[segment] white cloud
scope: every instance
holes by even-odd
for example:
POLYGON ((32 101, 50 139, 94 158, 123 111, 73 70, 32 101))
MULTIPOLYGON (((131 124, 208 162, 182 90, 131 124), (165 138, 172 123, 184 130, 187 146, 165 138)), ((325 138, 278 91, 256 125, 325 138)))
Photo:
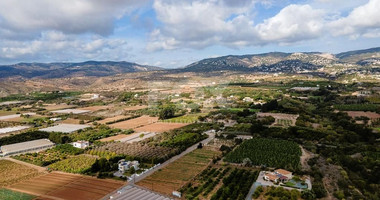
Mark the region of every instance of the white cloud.
POLYGON ((160 0, 156 0, 154 4, 154 8, 157 14, 157 18, 163 23, 163 26, 158 28, 151 33, 151 40, 146 49, 152 51, 165 49, 169 50, 182 47, 199 48, 203 48, 212 45, 217 45, 219 44, 235 48, 250 45, 264 45, 270 43, 275 43, 294 42, 302 40, 316 38, 320 36, 323 29, 324 18, 323 17, 323 11, 315 9, 308 5, 290 5, 284 8, 275 16, 266 20, 262 24, 255 25, 253 19, 254 1, 238 1, 234 2, 233 6, 228 6, 233 1, 200 0, 186 1, 160 0))
POLYGON ((125 13, 130 11, 148 0, 60 0, 35 0, 31 1, 17 0, 0 0, 0 35, 10 37, 12 32, 14 34, 21 32, 31 34, 35 37, 37 35, 42 31, 53 30, 60 31, 64 33, 85 33, 89 32, 101 35, 108 35, 112 33, 114 26, 114 20, 123 16, 125 13))
POLYGON ((100 37, 86 36, 79 37, 72 35, 64 35, 63 33, 54 31, 42 32, 41 37, 30 41, 0 40, 0 61, 6 62, 10 62, 14 60, 23 60, 34 61, 43 60, 66 61, 74 61, 86 59, 105 60, 111 59, 114 60, 123 60, 127 58, 131 49, 125 40, 119 39, 109 39, 100 37))
POLYGON ((264 21, 262 24, 258 24, 256 28, 263 42, 287 42, 285 43, 301 41, 307 39, 312 39, 321 36, 324 25, 324 12, 321 10, 314 10, 311 6, 307 5, 289 5, 281 10, 277 15, 264 21))
POLYGON ((336 36, 343 35, 348 35, 352 37, 358 37, 358 35, 366 35, 371 34, 375 30, 380 28, 380 14, 379 10, 380 6, 380 0, 369 0, 369 2, 363 5, 356 8, 346 17, 341 18, 331 22, 329 26, 332 30, 332 34, 336 36))

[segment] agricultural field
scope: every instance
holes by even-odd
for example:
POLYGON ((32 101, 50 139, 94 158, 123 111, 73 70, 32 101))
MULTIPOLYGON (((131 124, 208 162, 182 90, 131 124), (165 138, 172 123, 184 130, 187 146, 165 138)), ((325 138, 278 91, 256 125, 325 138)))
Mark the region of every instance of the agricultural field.
POLYGON ((110 124, 115 123, 120 121, 124 121, 122 120, 127 119, 131 117, 132 116, 127 115, 129 116, 121 115, 117 115, 119 116, 112 117, 97 121, 100 124, 110 124))
POLYGON ((112 136, 100 139, 100 140, 98 141, 103 142, 118 141, 127 137, 129 136, 125 134, 120 134, 118 135, 112 136))
POLYGON ((127 131, 122 131, 119 129, 113 129, 108 127, 104 125, 99 125, 101 126, 91 127, 93 128, 88 128, 82 131, 73 133, 69 135, 69 136, 72 141, 84 140, 88 141, 93 142, 100 139, 105 138, 112 136, 114 136, 120 133, 130 133, 127 131))
POLYGON ((366 117, 372 120, 379 119, 380 119, 380 114, 379 114, 375 112, 371 112, 357 111, 346 111, 346 112, 349 116, 353 118, 360 117, 366 117))
POLYGON ((143 116, 125 121, 115 123, 110 125, 110 127, 115 128, 126 130, 131 129, 137 128, 141 126, 149 125, 150 124, 155 123, 158 121, 158 117, 154 117, 146 116, 147 115, 143 116))
POLYGON ((40 166, 47 166, 51 164, 65 159, 72 156, 80 154, 84 152, 84 150, 76 148, 69 144, 64 144, 56 146, 54 148, 50 149, 37 153, 30 153, 19 155, 13 156, 12 158, 29 163, 40 166))
POLYGON ((97 112, 95 111, 104 110, 109 108, 112 106, 91 106, 87 107, 77 108, 79 110, 88 110, 92 112, 97 112))
POLYGON ((301 151, 300 147, 296 143, 284 140, 280 140, 259 138, 254 139, 248 140, 245 141, 233 151, 226 155, 224 160, 229 162, 236 163, 243 163, 245 159, 249 159, 252 165, 263 165, 269 167, 292 169, 292 170, 300 168, 300 161, 301 151))
POLYGON ((49 111, 60 110, 67 109, 75 107, 76 106, 64 104, 44 104, 42 108, 43 108, 49 111))
POLYGON ((91 156, 85 155, 81 155, 77 156, 71 157, 70 158, 54 163, 48 166, 49 169, 66 172, 71 173, 84 173, 89 170, 96 160, 96 158, 91 156))
POLYGON ((148 160, 165 160, 169 158, 169 157, 177 152, 177 149, 167 147, 155 146, 145 144, 145 145, 138 143, 129 143, 116 142, 112 143, 108 143, 93 148, 94 151, 98 151, 113 152, 117 154, 127 155, 128 156, 135 157, 148 160))
POLYGON ((134 111, 144 109, 149 107, 146 105, 138 105, 136 106, 130 106, 123 109, 126 111, 134 111))
POLYGON ((38 170, 30 167, 7 160, 0 160, 0 187, 2 187, 16 183, 22 181, 32 178, 39 175, 40 174, 38 170))
POLYGON ((58 123, 67 124, 81 124, 81 121, 83 121, 79 119, 67 118, 67 119, 60 121, 58 121, 58 123))
POLYGON ((284 119, 280 119, 276 120, 276 121, 274 125, 275 126, 289 127, 290 126, 293 124, 292 120, 284 119))
POLYGON ((219 152, 204 147, 204 148, 195 150, 172 163, 167 166, 161 170, 154 173, 136 184, 153 190, 160 193, 169 195, 174 191, 179 189, 185 184, 198 174, 203 171, 215 156, 219 155, 219 152))
POLYGON ((71 200, 90 200, 99 199, 103 197, 109 193, 124 185, 124 182, 117 181, 105 179, 98 179, 90 177, 79 175, 54 172, 48 174, 36 177, 27 181, 21 182, 8 187, 12 190, 32 194, 38 196, 42 199, 48 199, 53 198, 71 200))
POLYGON ((368 111, 375 112, 379 110, 380 109, 380 105, 374 104, 338 104, 334 105, 334 108, 340 111, 368 111))
POLYGON ((205 116, 208 114, 206 113, 199 113, 197 114, 190 114, 182 116, 176 117, 169 119, 163 120, 163 122, 176 123, 193 123, 197 122, 199 117, 201 116, 205 116))
POLYGON ((156 123, 155 123, 144 126, 137 128, 134 129, 136 133, 137 132, 153 132, 160 133, 169 131, 189 125, 188 123, 170 123, 158 122, 156 123))
POLYGON ((0 194, 1 200, 31 200, 36 198, 36 196, 30 195, 25 193, 17 192, 10 190, 2 188, 0 190, 0 194))
POLYGON ((215 200, 220 199, 227 199, 232 196, 234 200, 235 199, 244 200, 247 195, 250 188, 252 184, 258 175, 258 171, 252 171, 244 169, 232 169, 229 167, 212 166, 214 167, 209 167, 191 181, 181 188, 179 191, 183 193, 185 199, 196 199, 205 200, 211 199, 215 200))

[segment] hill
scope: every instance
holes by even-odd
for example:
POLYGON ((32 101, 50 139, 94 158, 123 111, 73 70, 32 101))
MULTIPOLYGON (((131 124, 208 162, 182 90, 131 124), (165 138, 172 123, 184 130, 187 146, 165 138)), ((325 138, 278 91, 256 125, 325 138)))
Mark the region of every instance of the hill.
POLYGON ((262 54, 244 55, 232 55, 214 58, 203 59, 203 60, 193 63, 179 70, 182 72, 199 72, 226 71, 258 72, 267 73, 304 73, 315 72, 322 68, 337 65, 351 65, 353 64, 363 66, 380 65, 380 47, 370 49, 345 52, 334 55, 334 54, 315 52, 290 53, 276 52, 262 54))
POLYGON ((141 65, 134 63, 122 61, 123 62, 101 61, 86 61, 88 62, 74 63, 22 63, 11 65, 6 65, 0 66, 0 78, 15 77, 17 76, 25 78, 41 78, 45 79, 54 78, 80 77, 81 76, 93 76, 97 77, 108 76, 125 73, 136 72, 150 71, 161 70, 161 68, 151 66, 141 65))

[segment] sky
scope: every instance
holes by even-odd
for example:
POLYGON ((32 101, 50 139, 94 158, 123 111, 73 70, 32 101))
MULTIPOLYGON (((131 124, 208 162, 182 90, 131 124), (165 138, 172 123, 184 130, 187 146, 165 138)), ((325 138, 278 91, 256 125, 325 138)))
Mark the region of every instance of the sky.
POLYGON ((169 68, 178 68, 205 58, 229 55, 253 54, 278 51, 287 52, 325 52, 336 53, 380 46, 380 0, 27 0, 0 0, 0 65, 24 62, 80 62, 89 60, 106 61, 126 61, 169 68))

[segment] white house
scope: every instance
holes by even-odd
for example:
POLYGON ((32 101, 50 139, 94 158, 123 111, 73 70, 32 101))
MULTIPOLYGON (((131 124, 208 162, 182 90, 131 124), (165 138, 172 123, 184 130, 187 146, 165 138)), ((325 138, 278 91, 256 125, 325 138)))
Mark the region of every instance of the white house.
POLYGON ((137 161, 126 161, 123 159, 119 161, 118 164, 119 171, 123 173, 128 170, 132 167, 134 167, 135 170, 138 170, 139 168, 139 162, 137 161))
POLYGON ((78 142, 73 142, 72 145, 77 148, 85 149, 86 148, 90 146, 88 145, 90 145, 88 141, 76 141, 78 142))

